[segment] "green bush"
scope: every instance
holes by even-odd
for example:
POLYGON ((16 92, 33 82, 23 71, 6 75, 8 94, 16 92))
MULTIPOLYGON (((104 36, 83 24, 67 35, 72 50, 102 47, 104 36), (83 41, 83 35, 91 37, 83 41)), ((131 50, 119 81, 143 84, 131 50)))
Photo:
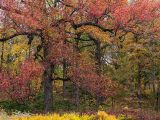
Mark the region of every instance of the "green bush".
POLYGON ((54 104, 54 111, 72 111, 76 110, 76 108, 75 104, 74 104, 67 100, 63 100, 59 101, 55 101, 54 104))
POLYGON ((0 108, 4 109, 7 113, 11 113, 16 111, 27 112, 35 112, 33 111, 37 112, 37 110, 40 111, 42 111, 44 107, 43 106, 43 94, 41 93, 39 93, 36 97, 34 101, 26 101, 23 103, 19 103, 15 101, 4 101, 0 102, 0 108))
POLYGON ((30 105, 27 103, 21 104, 17 102, 11 101, 2 101, 4 102, 0 102, 0 107, 5 110, 5 111, 9 113, 17 111, 28 112, 30 112, 30 105))

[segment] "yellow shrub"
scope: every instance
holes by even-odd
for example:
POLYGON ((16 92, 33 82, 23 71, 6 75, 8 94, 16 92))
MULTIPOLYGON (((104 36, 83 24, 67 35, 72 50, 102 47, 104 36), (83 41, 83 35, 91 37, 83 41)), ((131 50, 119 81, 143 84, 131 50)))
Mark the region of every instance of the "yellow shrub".
POLYGON ((54 114, 52 115, 44 115, 46 116, 41 115, 37 115, 25 117, 13 117, 12 120, 61 120, 59 115, 58 114, 54 114))
POLYGON ((84 114, 86 115, 81 115, 74 113, 60 115, 58 114, 42 115, 36 115, 25 117, 15 117, 17 116, 12 117, 12 119, 10 120, 119 120, 117 119, 116 118, 116 117, 112 115, 108 115, 108 114, 102 111, 99 111, 98 114, 98 116, 96 117, 96 115, 88 115, 84 114), (97 118, 98 118, 99 119, 95 119, 97 118))
POLYGON ((80 120, 80 118, 78 114, 71 113, 73 114, 65 114, 62 116, 62 120, 66 120, 64 119, 69 120, 80 120))
POLYGON ((83 115, 82 117, 81 115, 81 120, 95 120, 96 117, 93 115, 88 116, 90 115, 83 115))
POLYGON ((99 111, 98 114, 98 120, 118 120, 115 116, 111 115, 109 115, 105 112, 103 111, 99 111))
POLYGON ((25 117, 12 117, 12 120, 94 120, 92 114, 91 116, 87 115, 80 116, 80 115, 73 113, 69 114, 65 114, 61 116, 59 114, 45 115, 37 115, 25 117))

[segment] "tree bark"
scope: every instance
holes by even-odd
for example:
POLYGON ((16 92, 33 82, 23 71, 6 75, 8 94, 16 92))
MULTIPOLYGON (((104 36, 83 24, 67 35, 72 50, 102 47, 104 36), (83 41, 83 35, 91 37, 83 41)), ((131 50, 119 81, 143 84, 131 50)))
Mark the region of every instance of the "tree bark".
MULTIPOLYGON (((80 98, 80 91, 79 86, 80 88, 79 79, 76 79, 78 80, 74 80, 78 83, 76 84, 75 85, 75 103, 77 107, 77 112, 79 110, 80 98)), ((76 41, 75 48, 75 52, 78 53, 80 52, 80 50, 78 46, 79 42, 80 41, 76 41)), ((79 66, 78 61, 76 61, 76 66, 78 69, 79 66)))
MULTIPOLYGON (((67 64, 65 58, 63 61, 63 78, 66 79, 67 77, 67 64)), ((66 85, 67 81, 64 80, 63 83, 63 99, 65 99, 66 93, 66 85)))
POLYGON ((96 66, 97 73, 100 77, 101 75, 101 68, 102 64, 101 59, 102 56, 101 51, 100 42, 96 40, 94 41, 96 46, 95 52, 96 66))
POLYGON ((142 65, 138 64, 138 73, 137 77, 138 83, 137 88, 138 86, 137 90, 138 88, 138 93, 137 94, 138 100, 139 108, 142 108, 142 103, 141 105, 142 99, 142 93, 141 80, 141 66, 142 65))
POLYGON ((53 108, 53 89, 52 74, 54 69, 54 65, 51 65, 45 70, 44 75, 44 107, 45 113, 47 113, 52 112, 53 108))
POLYGON ((1 54, 1 58, 0 69, 4 68, 3 67, 4 57, 4 42, 2 42, 1 54))
POLYGON ((76 102, 77 110, 79 110, 80 98, 79 96, 81 95, 79 95, 80 91, 79 87, 76 85, 76 89, 75 94, 76 94, 75 98, 76 102))
POLYGON ((53 111, 53 78, 52 80, 53 76, 52 76, 54 72, 54 66, 53 64, 49 62, 48 57, 49 52, 49 48, 48 44, 46 44, 43 46, 44 50, 44 65, 45 63, 44 67, 45 69, 43 78, 44 96, 44 111, 45 113, 49 113, 53 111))
MULTIPOLYGON (((101 51, 100 42, 96 40, 94 40, 94 42, 96 46, 95 52, 96 66, 96 71, 99 77, 100 75, 101 77, 101 64, 102 66, 101 59, 101 51)), ((96 103, 97 111, 99 108, 99 106, 101 102, 101 95, 100 97, 97 93, 96 98, 96 103)))
POLYGON ((160 109, 160 83, 158 83, 158 87, 156 95, 156 111, 158 112, 160 109))

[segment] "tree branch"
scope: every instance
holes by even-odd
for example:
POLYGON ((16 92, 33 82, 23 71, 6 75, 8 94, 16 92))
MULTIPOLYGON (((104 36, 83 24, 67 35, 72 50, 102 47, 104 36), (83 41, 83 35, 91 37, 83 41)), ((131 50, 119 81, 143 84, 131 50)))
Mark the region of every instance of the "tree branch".
POLYGON ((107 31, 111 33, 113 33, 113 29, 107 29, 93 22, 82 22, 84 23, 77 24, 73 24, 73 27, 76 29, 83 26, 89 25, 97 27, 101 29, 102 31, 107 32, 107 31))
POLYGON ((37 36, 42 37, 37 33, 35 33, 31 32, 33 33, 25 32, 21 32, 23 33, 16 33, 10 36, 4 38, 0 38, 0 42, 4 42, 18 36, 27 35, 37 36))
POLYGON ((81 49, 87 47, 91 47, 95 45, 96 44, 87 44, 89 45, 80 46, 79 49, 81 49))
POLYGON ((52 79, 53 81, 56 80, 69 81, 71 79, 69 78, 65 78, 57 77, 52 79))

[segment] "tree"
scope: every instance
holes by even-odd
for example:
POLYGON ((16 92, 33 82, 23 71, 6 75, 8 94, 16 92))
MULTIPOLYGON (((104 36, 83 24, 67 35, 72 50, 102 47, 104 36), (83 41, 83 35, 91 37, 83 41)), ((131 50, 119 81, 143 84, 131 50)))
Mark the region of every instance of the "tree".
MULTIPOLYGON (((111 39, 111 41, 117 37, 117 33, 120 29, 124 32, 131 32, 137 37, 145 36, 153 32, 152 27, 149 27, 148 22, 158 19, 159 13, 157 12, 159 8, 159 3, 147 0, 137 1, 131 5, 127 5, 125 0, 114 0, 112 1, 108 0, 82 1, 78 0, 76 1, 68 0, 49 2, 44 1, 46 0, 15 1, 17 0, 1 0, 0 5, 0 9, 2 9, 9 20, 7 29, 14 28, 16 32, 11 35, 1 38, 0 41, 3 42, 18 36, 27 36, 30 44, 32 41, 33 36, 39 37, 41 44, 37 46, 37 50, 35 54, 35 58, 41 58, 43 63, 44 69, 44 74, 43 78, 44 86, 44 92, 45 96, 44 100, 45 108, 45 112, 51 112, 53 103, 53 80, 59 79, 63 80, 67 80, 67 78, 55 78, 55 71, 56 65, 63 65, 64 59, 69 65, 72 72, 70 79, 74 81, 76 79, 76 85, 79 85, 79 80, 84 79, 86 85, 85 89, 89 88, 91 92, 97 95, 104 96, 110 96, 114 88, 112 83, 109 79, 105 77, 101 71, 101 67, 103 55, 101 53, 101 42, 108 43, 111 39), (84 41, 80 38, 84 33, 88 35, 89 39, 94 42, 95 47, 95 51, 92 48, 92 53, 95 52, 95 58, 90 66, 88 62, 86 67, 81 60, 82 56, 80 56, 80 52, 74 49, 77 48, 77 43, 84 41), (146 32, 142 29, 147 27, 146 32), (43 55, 38 54, 43 51, 43 55), (108 90, 108 88, 112 88, 108 90), (74 42, 72 41, 77 40, 74 42)), ((154 31, 154 36, 156 36, 154 31)))

